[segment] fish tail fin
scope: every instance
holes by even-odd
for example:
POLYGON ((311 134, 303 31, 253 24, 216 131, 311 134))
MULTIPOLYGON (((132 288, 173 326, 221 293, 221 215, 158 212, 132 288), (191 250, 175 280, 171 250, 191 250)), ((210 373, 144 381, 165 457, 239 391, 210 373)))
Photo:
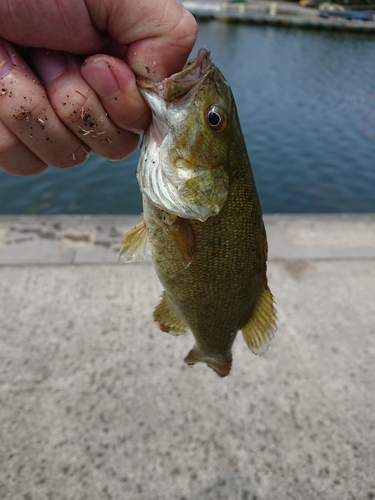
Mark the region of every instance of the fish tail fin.
POLYGON ((276 330, 276 311, 274 307, 274 300, 271 291, 266 284, 256 303, 252 314, 249 320, 241 329, 245 340, 251 350, 256 354, 262 354, 267 350, 276 330))
POLYGON ((186 332, 186 325, 179 315, 175 308, 171 305, 167 295, 164 290, 162 294, 162 299, 155 309, 153 315, 154 320, 157 324, 160 329, 173 335, 179 335, 186 332))
POLYGON ((187 365, 191 367, 197 363, 201 362, 205 363, 217 373, 220 377, 224 377, 228 375, 231 369, 232 361, 232 354, 225 358, 221 358, 212 356, 208 356, 201 352, 196 345, 189 353, 185 358, 184 361, 187 365))

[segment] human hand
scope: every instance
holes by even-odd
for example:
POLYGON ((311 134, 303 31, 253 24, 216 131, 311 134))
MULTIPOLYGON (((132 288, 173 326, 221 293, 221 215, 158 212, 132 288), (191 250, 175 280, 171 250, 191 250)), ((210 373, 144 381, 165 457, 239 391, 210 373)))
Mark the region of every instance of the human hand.
POLYGON ((150 124, 150 111, 136 87, 135 72, 158 81, 179 70, 186 60, 195 42, 197 29, 194 19, 177 0, 65 0, 61 2, 46 0, 1 0, 0 5, 0 26, 0 94, 0 168, 13 175, 32 175, 44 171, 48 165, 63 168, 77 165, 85 161, 91 150, 103 157, 114 160, 125 158, 136 149, 140 133, 150 124), (83 57, 88 58, 82 65, 83 57))

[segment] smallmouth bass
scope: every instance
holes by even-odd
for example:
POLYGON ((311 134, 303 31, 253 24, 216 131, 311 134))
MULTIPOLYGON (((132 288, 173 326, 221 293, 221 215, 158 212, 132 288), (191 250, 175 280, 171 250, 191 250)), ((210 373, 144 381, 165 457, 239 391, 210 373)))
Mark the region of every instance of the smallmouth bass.
POLYGON ((266 275, 267 241, 257 192, 231 89, 221 73, 212 62, 209 50, 202 48, 195 59, 187 62, 183 70, 157 83, 143 77, 137 79, 139 89, 152 111, 152 122, 143 139, 136 177, 143 196, 143 220, 123 238, 120 259, 130 262, 140 259, 147 249, 151 255, 157 274, 165 290, 154 312, 154 320, 162 331, 178 336, 190 328, 195 338, 195 345, 184 360, 189 366, 202 361, 222 377, 229 374, 232 362, 232 346, 237 333, 240 329, 250 349, 257 354, 264 353, 276 329, 276 314, 266 275))

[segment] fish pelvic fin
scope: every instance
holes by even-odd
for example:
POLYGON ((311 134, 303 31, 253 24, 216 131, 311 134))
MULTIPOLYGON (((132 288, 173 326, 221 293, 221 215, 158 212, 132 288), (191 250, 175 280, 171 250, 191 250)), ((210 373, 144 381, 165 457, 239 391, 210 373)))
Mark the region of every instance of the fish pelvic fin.
POLYGON ((154 320, 158 326, 161 330, 171 334, 177 336, 186 332, 186 325, 178 313, 168 299, 168 297, 165 291, 163 291, 162 296, 162 300, 156 307, 154 311, 153 316, 154 320))
POLYGON ((228 375, 231 369, 232 361, 232 355, 230 354, 226 357, 220 357, 208 356, 201 352, 197 346, 195 346, 184 359, 184 362, 190 367, 200 362, 205 363, 217 373, 220 377, 224 377, 228 375))
POLYGON ((135 226, 123 237, 122 241, 122 246, 119 255, 119 260, 120 260, 126 263, 140 261, 144 258, 147 253, 148 241, 148 233, 146 225, 143 220, 135 226))
POLYGON ((262 354, 267 350, 276 330, 276 311, 274 307, 274 300, 270 290, 266 284, 261 293, 256 303, 252 314, 249 320, 241 329, 245 340, 251 351, 258 355, 262 354))

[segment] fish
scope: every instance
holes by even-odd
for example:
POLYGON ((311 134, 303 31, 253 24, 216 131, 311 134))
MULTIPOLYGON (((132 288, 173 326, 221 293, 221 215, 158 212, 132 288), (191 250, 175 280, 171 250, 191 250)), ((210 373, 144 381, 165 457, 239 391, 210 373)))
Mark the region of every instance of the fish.
POLYGON ((228 376, 232 365, 232 347, 237 334, 241 330, 248 347, 257 355, 266 351, 276 329, 276 313, 273 296, 267 283, 267 238, 259 199, 232 91, 221 72, 213 63, 208 49, 204 47, 199 50, 195 59, 189 60, 181 71, 157 83, 143 76, 137 76, 138 88, 152 112, 152 122, 143 137, 137 171, 137 178, 143 201, 143 218, 123 239, 119 259, 129 263, 140 260, 150 253, 158 277, 164 288, 160 302, 154 310, 153 319, 161 330, 177 336, 190 329, 195 339, 195 344, 183 361, 189 366, 204 362, 221 377, 228 376))

